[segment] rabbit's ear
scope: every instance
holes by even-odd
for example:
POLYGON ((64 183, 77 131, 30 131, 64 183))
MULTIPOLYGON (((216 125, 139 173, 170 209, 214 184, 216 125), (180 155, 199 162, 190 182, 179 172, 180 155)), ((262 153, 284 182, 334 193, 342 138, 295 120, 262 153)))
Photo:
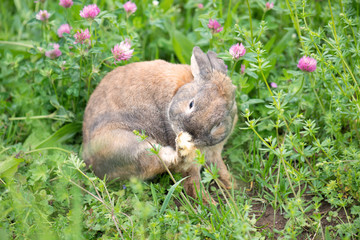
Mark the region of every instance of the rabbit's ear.
POLYGON ((227 68, 223 60, 219 58, 217 58, 217 54, 214 52, 210 51, 206 54, 198 47, 194 47, 193 49, 193 53, 191 59, 191 70, 194 77, 196 76, 200 76, 204 77, 206 76, 215 70, 219 71, 225 74, 226 74, 227 70, 227 68))
POLYGON ((213 69, 223 73, 226 74, 227 70, 227 67, 222 59, 218 58, 216 53, 212 51, 209 51, 207 54, 209 60, 211 64, 212 68, 213 69))
POLYGON ((193 53, 191 57, 191 70, 194 77, 200 76, 204 77, 211 73, 212 71, 212 67, 210 61, 208 57, 200 48, 196 46, 196 47, 193 48, 193 53))

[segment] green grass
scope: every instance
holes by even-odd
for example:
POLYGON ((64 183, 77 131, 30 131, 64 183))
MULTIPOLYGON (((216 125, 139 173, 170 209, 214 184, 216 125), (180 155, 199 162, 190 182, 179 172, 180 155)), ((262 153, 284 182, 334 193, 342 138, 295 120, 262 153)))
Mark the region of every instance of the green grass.
MULTIPOLYGON (((199 1, 184 1, 164 0, 157 6, 151 1, 135 1, 138 11, 127 17, 122 5, 125 1, 97 1, 102 13, 92 22, 80 18, 79 13, 83 6, 94 3, 89 1, 76 1, 70 9, 63 9, 57 1, 32 2, 23 0, 7 1, 2 3, 0 18, 0 210, 0 239, 286 239, 360 239, 360 28, 360 5, 358 1, 300 1, 294 0, 276 1, 273 9, 265 11, 265 1, 219 1, 203 2, 204 8, 198 8, 199 1), (131 180, 120 182, 110 182, 99 179, 81 161, 81 127, 84 109, 89 96, 105 74, 120 65, 159 58, 176 63, 189 63, 193 46, 200 46, 204 51, 213 50, 226 62, 233 82, 237 87, 238 123, 226 146, 223 156, 232 173, 237 187, 226 192, 219 183, 216 168, 208 167, 202 172, 203 188, 219 202, 217 206, 204 204, 200 193, 198 199, 192 200, 182 191, 180 176, 164 174, 150 181, 131 180), (130 60, 115 63, 110 49, 126 39, 131 42, 134 54, 130 60), (317 59, 317 69, 311 73, 301 71, 296 65, 303 55, 317 59), (91 47, 74 43, 74 35, 78 30, 87 28, 91 31, 91 47), (235 62, 229 52, 229 47, 240 42, 246 47, 246 54, 235 62), (62 55, 54 59, 47 58, 43 52, 51 49, 50 43, 59 43, 62 55), (207 25, 210 18, 217 19, 224 28, 220 33, 212 34, 207 25), (72 27, 71 33, 60 39, 57 35, 57 28, 67 21, 72 27), (35 19, 36 13, 44 8, 52 14, 46 25, 35 19), (275 82, 279 87, 271 88, 270 82, 275 82), (245 65, 245 73, 241 74, 241 65, 245 65)), ((201 153, 195 161, 202 162, 201 153)))

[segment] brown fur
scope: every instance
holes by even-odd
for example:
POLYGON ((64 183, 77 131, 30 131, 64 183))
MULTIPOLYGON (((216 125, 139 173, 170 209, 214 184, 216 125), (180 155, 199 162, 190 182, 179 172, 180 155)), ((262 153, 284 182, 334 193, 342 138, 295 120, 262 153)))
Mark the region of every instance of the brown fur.
POLYGON ((225 98, 227 102, 231 103, 231 101, 234 97, 234 91, 235 87, 226 75, 220 72, 214 72, 211 77, 212 78, 212 82, 216 85, 218 89, 220 94, 225 98))
POLYGON ((192 162, 195 155, 195 149, 199 148, 204 152, 207 162, 216 164, 219 169, 220 178, 226 186, 230 186, 230 175, 221 157, 221 151, 236 121, 236 105, 234 99, 235 88, 227 76, 224 63, 216 58, 216 54, 211 52, 205 54, 198 48, 194 48, 191 67, 187 65, 172 64, 161 60, 134 63, 119 67, 107 74, 92 94, 85 110, 83 126, 83 156, 87 165, 92 165, 96 175, 113 179, 126 179, 135 176, 145 180, 166 171, 163 163, 154 155, 150 155, 148 149, 153 145, 159 144, 163 146, 160 150, 159 155, 164 161, 165 165, 172 170, 181 172, 185 176, 190 176, 184 183, 185 189, 191 196, 195 197, 194 181, 199 187, 200 179, 200 167, 192 162), (132 130, 144 131, 149 136, 147 141, 139 142, 132 130))

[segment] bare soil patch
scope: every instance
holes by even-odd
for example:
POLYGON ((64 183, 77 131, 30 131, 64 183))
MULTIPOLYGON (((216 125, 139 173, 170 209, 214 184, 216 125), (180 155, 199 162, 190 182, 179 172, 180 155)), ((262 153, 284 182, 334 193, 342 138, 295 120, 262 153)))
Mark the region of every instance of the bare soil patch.
MULTIPOLYGON (((329 226, 335 226, 339 224, 348 222, 346 216, 344 209, 336 209, 332 208, 330 204, 323 200, 319 209, 319 212, 322 217, 321 220, 321 228, 316 234, 316 229, 304 228, 304 230, 298 237, 298 239, 306 239, 310 236, 310 239, 323 239, 322 236, 324 236, 326 227, 329 226), (327 218, 330 211, 335 211, 338 213, 337 217, 332 217, 329 222, 327 218)), ((274 229, 279 230, 283 230, 289 220, 284 217, 285 213, 278 210, 275 212, 273 208, 270 204, 258 203, 252 205, 253 212, 258 219, 255 225, 263 232, 266 231, 273 232, 274 229)), ((314 212, 313 210, 307 213, 307 216, 311 217, 314 212)), ((274 233, 274 238, 279 237, 277 233, 274 233)))

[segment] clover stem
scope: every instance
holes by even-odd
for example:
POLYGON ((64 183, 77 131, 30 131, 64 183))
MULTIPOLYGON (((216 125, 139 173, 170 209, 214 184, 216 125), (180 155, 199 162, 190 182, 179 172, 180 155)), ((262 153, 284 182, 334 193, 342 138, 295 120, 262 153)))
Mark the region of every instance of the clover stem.
POLYGON ((80 61, 79 76, 79 82, 78 95, 76 99, 76 103, 74 107, 74 109, 75 107, 74 112, 76 112, 76 107, 77 107, 80 96, 81 86, 81 79, 82 75, 81 72, 83 57, 81 54, 80 61))
POLYGON ((251 42, 253 42, 253 29, 252 24, 251 11, 250 7, 249 0, 246 0, 247 6, 248 6, 249 18, 250 27, 251 35, 251 42))
POLYGON ((239 61, 235 61, 235 63, 233 63, 232 70, 231 71, 230 78, 232 78, 234 71, 238 62, 239 61))
POLYGON ((326 113, 325 109, 322 102, 317 93, 315 87, 315 83, 312 78, 311 76, 313 75, 309 74, 309 78, 311 83, 311 87, 314 92, 315 95, 317 100, 318 101, 323 112, 324 113, 326 113))
POLYGON ((290 98, 288 101, 291 102, 289 101, 293 99, 293 97, 294 97, 302 90, 305 78, 305 75, 303 75, 303 76, 300 87, 299 88, 290 98))

